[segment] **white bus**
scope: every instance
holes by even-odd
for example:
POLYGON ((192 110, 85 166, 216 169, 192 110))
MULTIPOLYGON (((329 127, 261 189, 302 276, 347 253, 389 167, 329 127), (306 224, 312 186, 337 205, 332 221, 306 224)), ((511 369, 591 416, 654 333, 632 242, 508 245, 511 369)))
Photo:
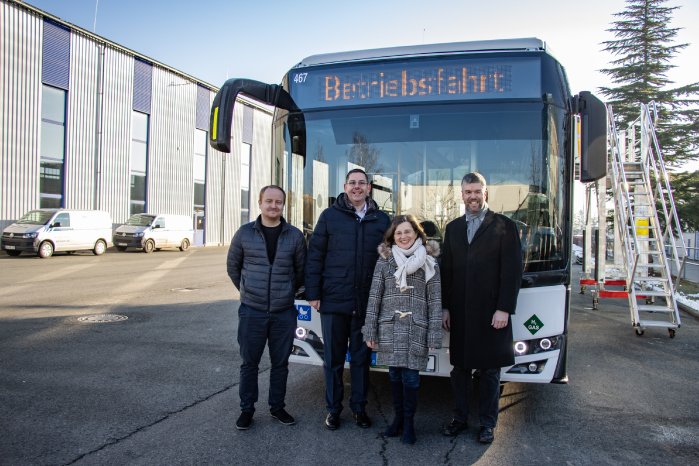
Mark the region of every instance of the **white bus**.
MULTIPOLYGON (((439 239, 447 222, 464 214, 459 184, 465 172, 480 171, 488 182, 490 208, 513 219, 520 226, 524 271, 516 314, 512 317, 516 364, 502 369, 502 381, 567 383, 566 361, 571 283, 572 201, 576 154, 581 149, 581 180, 590 182, 606 174, 606 111, 603 103, 587 92, 572 96, 563 68, 548 51, 543 41, 532 38, 401 47, 311 56, 301 61, 284 76, 280 85, 270 85, 246 79, 231 79, 219 91, 212 106, 210 141, 213 148, 229 153, 232 112, 238 93, 276 106, 272 134, 272 181, 288 190, 286 219, 310 236, 321 211, 331 205, 342 189, 346 171, 359 166, 371 175, 374 199, 388 215, 413 214, 427 225, 432 237, 439 239)), ((321 365, 323 349, 319 315, 303 301, 298 301, 298 327, 291 361, 321 365)), ((449 376, 448 334, 444 335, 444 348, 431 353, 427 374, 449 376)))

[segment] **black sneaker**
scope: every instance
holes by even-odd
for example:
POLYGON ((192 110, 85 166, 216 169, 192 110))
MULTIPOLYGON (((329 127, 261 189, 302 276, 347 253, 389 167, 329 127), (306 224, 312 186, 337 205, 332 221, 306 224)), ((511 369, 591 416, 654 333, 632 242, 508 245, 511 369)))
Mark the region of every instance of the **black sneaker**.
POLYGON ((339 428, 340 426, 340 414, 338 413, 328 413, 328 414, 325 421, 326 428, 333 431, 339 428))
POLYGON ((272 417, 278 420, 281 424, 288 425, 293 425, 297 422, 295 420, 285 409, 282 408, 270 413, 272 417))
POLYGON ((494 435, 493 428, 489 427, 483 427, 483 425, 480 429, 478 439, 480 443, 487 444, 492 443, 494 440, 494 435))
POLYGON ((236 428, 239 430, 245 430, 249 429, 252 423, 253 419, 253 412, 249 412, 243 411, 236 422, 236 428))
POLYGON ((442 431, 443 435, 451 437, 457 436, 458 434, 467 429, 467 422, 459 420, 454 417, 448 424, 444 426, 442 431))

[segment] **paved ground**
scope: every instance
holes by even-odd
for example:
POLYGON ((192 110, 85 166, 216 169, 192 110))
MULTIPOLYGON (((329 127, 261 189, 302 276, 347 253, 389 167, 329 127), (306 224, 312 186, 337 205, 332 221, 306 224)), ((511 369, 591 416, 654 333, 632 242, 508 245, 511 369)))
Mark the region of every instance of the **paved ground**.
MULTIPOLYGON (((623 301, 603 300, 598 311, 591 311, 590 295, 580 295, 574 285, 570 328, 569 385, 507 384, 503 394, 496 442, 488 447, 475 443, 475 427, 455 439, 440 436, 439 427, 449 419, 451 405, 448 379, 423 377, 417 419, 418 444, 411 447, 378 436, 390 415, 390 394, 385 374, 373 373, 369 412, 377 426, 364 431, 351 424, 347 413, 342 428, 332 433, 324 428, 323 376, 320 367, 291 366, 287 406, 300 422, 290 428, 273 421, 261 401, 251 431, 236 431, 239 356, 235 342, 237 301, 234 290, 225 274, 225 247, 141 254, 111 252, 98 258, 89 254, 61 255, 48 259, 0 257, 0 465, 85 464, 132 464, 136 465, 281 463, 329 465, 333 464, 695 464, 699 463, 699 359, 699 321, 686 315, 675 339, 669 339, 666 332, 649 330, 643 337, 635 336, 623 301), (109 323, 81 323, 79 317, 105 313, 127 316, 127 320, 109 323)), ((260 381, 263 402, 267 388, 268 362, 264 360, 260 381)))

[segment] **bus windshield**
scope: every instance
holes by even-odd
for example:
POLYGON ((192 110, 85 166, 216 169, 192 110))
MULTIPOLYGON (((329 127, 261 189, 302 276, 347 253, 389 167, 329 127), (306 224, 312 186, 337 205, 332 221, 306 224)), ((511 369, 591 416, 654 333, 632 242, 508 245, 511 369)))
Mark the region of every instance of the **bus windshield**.
MULTIPOLYGON (((488 202, 490 209, 513 218, 519 227, 526 271, 556 270, 565 268, 567 259, 563 230, 567 204, 563 126, 564 110, 540 102, 503 102, 499 103, 455 103, 313 111, 305 111, 306 158, 294 154, 289 161, 289 184, 291 193, 288 216, 290 221, 310 234, 322 210, 329 206, 343 190, 344 177, 348 169, 363 168, 373 181, 371 195, 381 209, 390 215, 412 214, 422 221, 429 236, 439 241, 448 222, 464 214, 459 182, 466 172, 480 171, 488 182, 488 202)), ((288 127, 294 119, 283 118, 278 128, 286 142, 291 140, 288 127)), ((284 143, 284 154, 292 153, 291 143, 284 143)))

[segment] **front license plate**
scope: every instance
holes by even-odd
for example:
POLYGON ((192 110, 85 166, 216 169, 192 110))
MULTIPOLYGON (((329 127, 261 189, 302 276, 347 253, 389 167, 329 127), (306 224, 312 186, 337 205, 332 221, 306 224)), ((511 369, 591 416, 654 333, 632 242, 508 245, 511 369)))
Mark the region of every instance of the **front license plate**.
POLYGON ((5 249, 10 250, 14 250, 16 249, 15 246, 11 245, 7 245, 6 244, 5 249))
POLYGON ((117 243, 118 246, 127 246, 127 244, 125 243, 117 243))

